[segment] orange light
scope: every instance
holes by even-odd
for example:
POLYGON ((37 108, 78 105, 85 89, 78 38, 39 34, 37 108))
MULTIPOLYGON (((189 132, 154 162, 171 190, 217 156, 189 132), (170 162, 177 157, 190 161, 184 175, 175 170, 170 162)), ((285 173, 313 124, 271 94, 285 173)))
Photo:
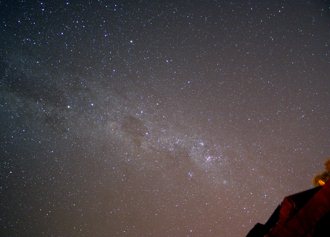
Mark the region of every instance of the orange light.
POLYGON ((318 179, 318 184, 321 186, 325 185, 325 182, 324 181, 320 179, 319 181, 318 179))

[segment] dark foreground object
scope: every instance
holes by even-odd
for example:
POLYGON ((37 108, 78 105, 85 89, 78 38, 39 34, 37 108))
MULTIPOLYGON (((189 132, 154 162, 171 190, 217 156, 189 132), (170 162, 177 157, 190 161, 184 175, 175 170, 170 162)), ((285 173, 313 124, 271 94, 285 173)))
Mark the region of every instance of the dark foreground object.
POLYGON ((309 190, 286 197, 278 208, 274 212, 265 224, 258 223, 251 230, 246 237, 330 237, 330 180, 323 186, 317 187, 309 190))

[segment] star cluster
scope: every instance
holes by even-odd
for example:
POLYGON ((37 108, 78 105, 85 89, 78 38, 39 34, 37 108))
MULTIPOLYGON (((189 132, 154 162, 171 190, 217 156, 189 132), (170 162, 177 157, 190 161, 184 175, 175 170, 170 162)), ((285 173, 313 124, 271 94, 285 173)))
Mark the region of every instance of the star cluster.
POLYGON ((312 176, 322 169, 323 160, 330 154, 329 142, 330 126, 330 47, 330 5, 325 1, 197 1, 124 1, 99 0, 79 1, 0 1, 0 150, 0 231, 5 236, 242 236, 257 222, 264 222, 284 196, 311 187, 312 176))

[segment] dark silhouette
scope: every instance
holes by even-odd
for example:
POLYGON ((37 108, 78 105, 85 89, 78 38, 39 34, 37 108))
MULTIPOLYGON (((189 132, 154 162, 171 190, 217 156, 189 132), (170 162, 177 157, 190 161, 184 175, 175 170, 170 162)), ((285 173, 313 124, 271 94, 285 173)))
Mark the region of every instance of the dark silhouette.
POLYGON ((325 163, 327 171, 315 177, 313 181, 316 187, 290 196, 286 197, 274 212, 265 224, 256 224, 247 235, 247 237, 330 237, 330 187, 329 174, 330 160, 325 163))

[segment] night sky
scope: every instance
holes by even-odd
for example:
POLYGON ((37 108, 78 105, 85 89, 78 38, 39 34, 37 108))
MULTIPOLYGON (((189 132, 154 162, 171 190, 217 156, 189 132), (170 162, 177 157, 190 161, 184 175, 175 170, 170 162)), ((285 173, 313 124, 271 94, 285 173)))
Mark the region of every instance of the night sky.
POLYGON ((98 237, 119 236, 207 236, 236 237, 243 236, 258 222, 264 223, 285 196, 311 188, 313 176, 323 170, 323 163, 330 155, 330 4, 326 1, 251 1, 190 0, 174 1, 146 0, 124 1, 89 0, 81 1, 62 0, 54 1, 0 0, 0 232, 1 236, 94 236, 98 237))

